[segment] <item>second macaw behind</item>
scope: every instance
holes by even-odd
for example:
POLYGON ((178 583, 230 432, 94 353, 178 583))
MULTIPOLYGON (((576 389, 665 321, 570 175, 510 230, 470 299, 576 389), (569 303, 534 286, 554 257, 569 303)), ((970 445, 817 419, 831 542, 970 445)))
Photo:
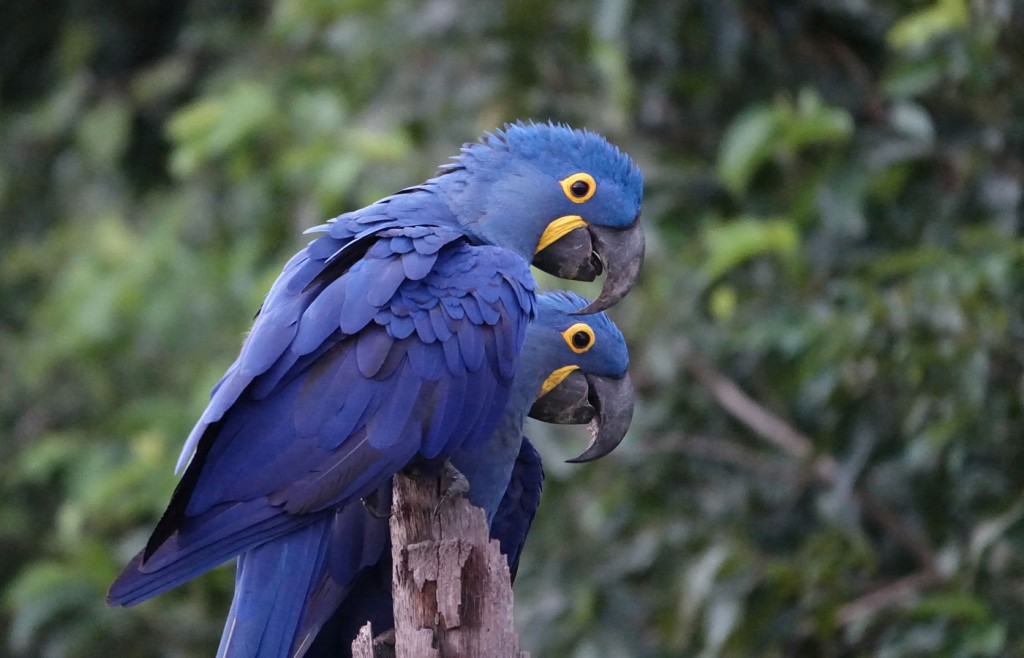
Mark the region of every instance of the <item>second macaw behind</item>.
MULTIPOLYGON (((438 177, 333 220, 288 264, 268 294, 236 361, 214 389, 209 405, 186 442, 179 465, 186 469, 148 543, 113 583, 107 597, 112 605, 133 605, 192 578, 237 555, 283 536, 310 531, 338 509, 379 489, 395 473, 409 465, 432 466, 461 451, 474 452, 493 434, 507 402, 528 326, 536 310, 530 261, 561 277, 592 278, 603 268, 607 274, 601 295, 583 313, 605 308, 623 296, 635 280, 644 248, 639 225, 642 178, 630 159, 597 135, 550 125, 513 125, 466 148, 438 177)), ((615 447, 595 442, 580 458, 595 458, 615 447)))

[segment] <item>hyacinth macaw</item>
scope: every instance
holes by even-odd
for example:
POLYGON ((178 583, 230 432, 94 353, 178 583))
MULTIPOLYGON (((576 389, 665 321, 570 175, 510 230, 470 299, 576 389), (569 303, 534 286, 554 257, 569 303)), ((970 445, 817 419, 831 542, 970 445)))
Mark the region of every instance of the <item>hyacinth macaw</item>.
MULTIPOLYGON (((526 535, 538 506, 543 473, 538 453, 521 434, 527 413, 540 420, 568 423, 590 422, 602 445, 618 444, 628 428, 633 410, 632 387, 627 373, 628 353, 621 332, 603 313, 576 316, 589 302, 571 293, 548 293, 538 296, 537 317, 527 330, 527 338, 513 381, 510 398, 494 433, 473 454, 459 449, 450 460, 469 481, 468 500, 486 511, 493 537, 499 540, 514 579, 526 535)), ((218 655, 233 658, 350 654, 351 643, 360 627, 371 620, 377 633, 393 627, 391 591, 391 552, 388 521, 355 503, 342 508, 333 516, 276 542, 269 542, 240 556, 234 598, 218 655)), ((383 497, 390 497, 391 481, 382 486, 383 497)))
MULTIPOLYGON (((114 581, 107 596, 111 605, 132 605, 178 585, 247 550, 274 539, 308 529, 341 507, 371 494, 399 470, 411 465, 429 469, 461 449, 469 454, 493 434, 508 398, 526 331, 535 311, 535 284, 528 267, 531 260, 556 276, 591 278, 603 269, 607 275, 600 296, 584 312, 599 310, 622 298, 635 280, 644 250, 639 221, 643 179, 631 159, 598 135, 555 125, 515 124, 469 145, 434 178, 314 228, 319 235, 291 259, 269 292, 238 357, 214 389, 208 407, 186 441, 178 467, 185 469, 167 508, 145 546, 114 581)), ((614 447, 595 443, 581 458, 596 458, 614 447)))

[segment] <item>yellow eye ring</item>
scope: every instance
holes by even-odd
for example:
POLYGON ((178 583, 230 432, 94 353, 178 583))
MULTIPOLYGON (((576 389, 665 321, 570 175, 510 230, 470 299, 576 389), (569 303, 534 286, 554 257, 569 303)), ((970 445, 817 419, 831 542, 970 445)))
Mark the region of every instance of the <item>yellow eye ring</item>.
POLYGON ((596 183, 593 177, 589 174, 580 172, 571 175, 560 181, 563 191, 568 198, 575 203, 582 203, 592 198, 596 191, 596 183))
POLYGON ((560 333, 566 343, 573 352, 579 354, 586 352, 592 348, 595 342, 595 335, 590 326, 585 323, 576 323, 560 333))

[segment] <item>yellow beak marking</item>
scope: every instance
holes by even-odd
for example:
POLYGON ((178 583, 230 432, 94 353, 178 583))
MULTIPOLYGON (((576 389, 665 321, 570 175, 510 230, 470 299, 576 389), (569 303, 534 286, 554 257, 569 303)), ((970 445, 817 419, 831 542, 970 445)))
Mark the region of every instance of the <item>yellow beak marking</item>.
POLYGON ((572 372, 580 368, 575 365, 569 365, 557 369, 550 373, 542 384, 540 391, 537 397, 538 399, 544 396, 559 384, 572 372))
POLYGON ((553 220, 546 228, 542 234, 535 250, 535 254, 539 252, 577 228, 584 227, 589 224, 579 215, 566 215, 553 220))

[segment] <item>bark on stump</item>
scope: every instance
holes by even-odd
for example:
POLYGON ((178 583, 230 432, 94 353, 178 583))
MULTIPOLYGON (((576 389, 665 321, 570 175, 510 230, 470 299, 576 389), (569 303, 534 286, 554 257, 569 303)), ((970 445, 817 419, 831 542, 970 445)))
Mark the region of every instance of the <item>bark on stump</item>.
MULTIPOLYGON (((513 616, 513 600, 507 561, 500 551, 498 542, 490 540, 484 512, 459 495, 446 501, 435 516, 439 493, 439 481, 397 475, 395 479, 390 527, 392 542, 396 658, 529 658, 528 654, 519 651, 513 616)), ((371 658, 382 655, 370 643, 372 632, 367 625, 353 644, 354 658, 371 658)))

